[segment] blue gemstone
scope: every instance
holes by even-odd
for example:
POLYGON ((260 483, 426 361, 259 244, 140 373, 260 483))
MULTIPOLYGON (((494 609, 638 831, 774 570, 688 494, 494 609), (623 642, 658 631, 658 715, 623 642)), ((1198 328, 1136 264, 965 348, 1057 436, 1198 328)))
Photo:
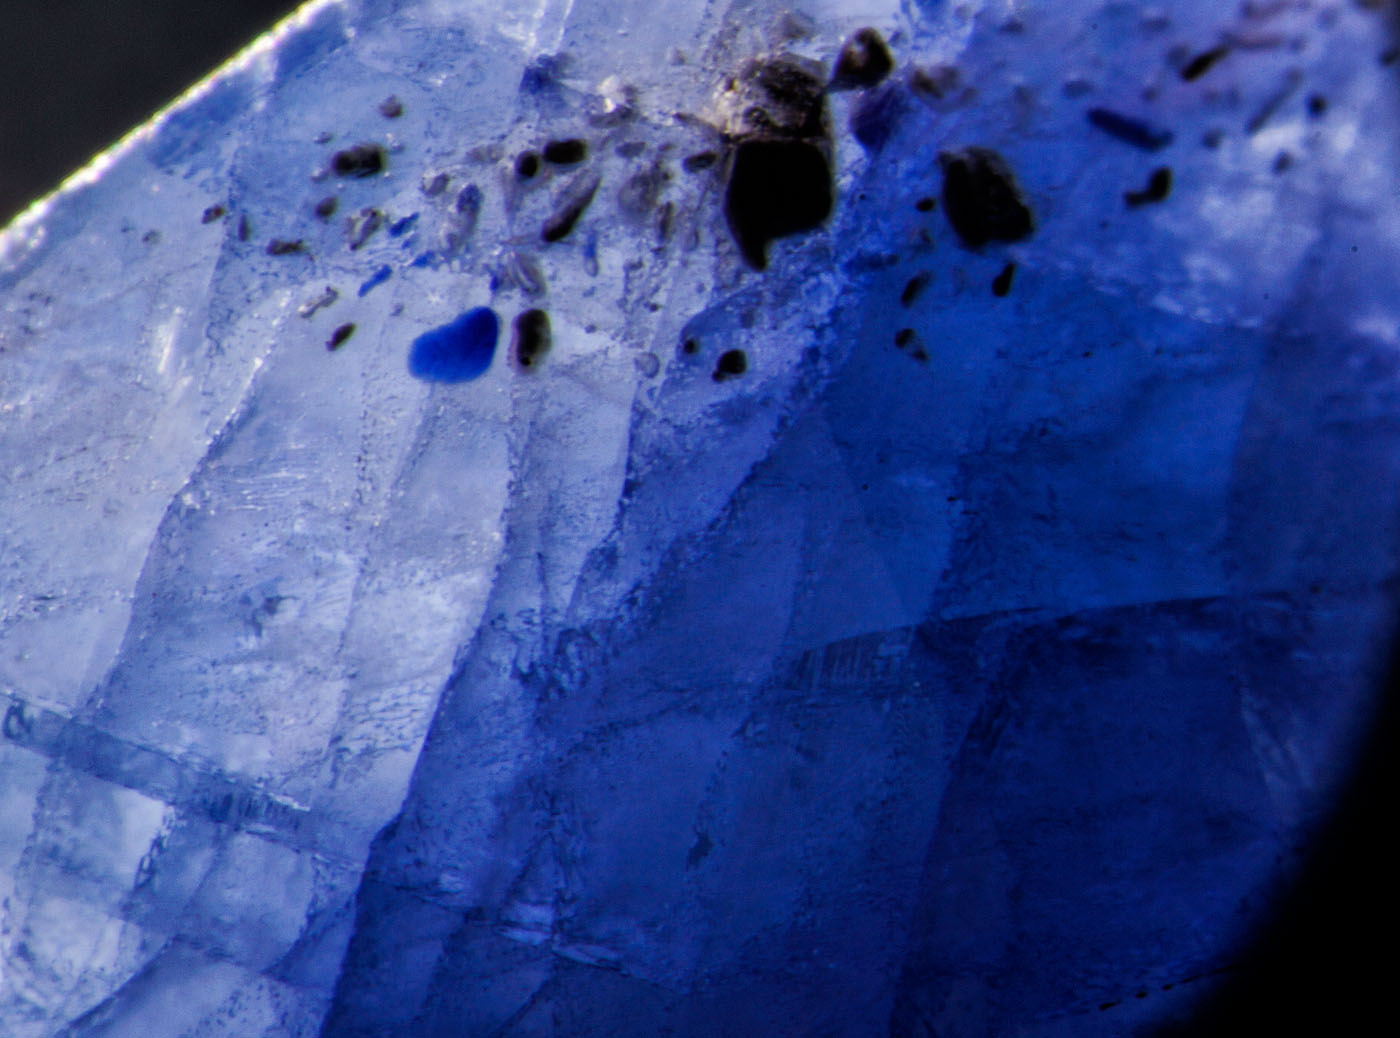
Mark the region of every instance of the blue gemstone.
POLYGON ((489 368, 496 348, 500 322, 494 311, 486 307, 478 307, 464 313, 450 323, 422 334, 414 341, 409 358, 409 370, 416 378, 441 382, 464 382, 477 378, 489 368))

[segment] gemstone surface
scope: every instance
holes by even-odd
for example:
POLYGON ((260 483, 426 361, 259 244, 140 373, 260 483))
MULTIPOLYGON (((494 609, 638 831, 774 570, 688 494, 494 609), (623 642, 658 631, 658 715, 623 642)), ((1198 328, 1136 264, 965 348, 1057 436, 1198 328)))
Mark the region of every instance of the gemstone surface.
POLYGON ((1183 1017, 1231 964, 1335 799, 1371 709, 1392 627, 1400 498, 1398 115, 1389 23, 1366 4, 1073 3, 705 0, 347 0, 315 3, 0 235, 0 1028, 6 1035, 949 1034, 1113 1035, 1183 1017))

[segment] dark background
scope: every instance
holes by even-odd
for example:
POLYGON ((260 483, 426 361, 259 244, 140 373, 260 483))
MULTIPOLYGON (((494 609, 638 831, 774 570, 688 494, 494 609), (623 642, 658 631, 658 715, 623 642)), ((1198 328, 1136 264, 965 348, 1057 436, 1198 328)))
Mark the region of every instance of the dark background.
POLYGON ((0 0, 0 227, 35 198, 53 189, 70 173, 179 94, 297 6, 296 0, 0 0))
MULTIPOLYGON (((287 0, 0 0, 0 225, 230 56, 298 5, 287 0)), ((1193 1034, 1314 1033, 1376 1021, 1383 1031, 1396 1022, 1389 986, 1400 963, 1396 937, 1400 859, 1391 845, 1396 824, 1396 747, 1400 739, 1400 683, 1396 681, 1374 726, 1371 745, 1360 761, 1352 797, 1319 845, 1303 881, 1284 902, 1254 956, 1240 962, 1234 981, 1202 1015, 1176 1033, 1193 1034)))

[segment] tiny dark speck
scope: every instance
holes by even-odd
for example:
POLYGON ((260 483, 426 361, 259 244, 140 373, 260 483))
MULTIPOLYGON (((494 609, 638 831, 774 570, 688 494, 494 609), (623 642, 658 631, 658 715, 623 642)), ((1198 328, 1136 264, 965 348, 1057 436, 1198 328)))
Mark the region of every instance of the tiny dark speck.
POLYGON ((681 345, 682 352, 688 355, 694 355, 698 353, 700 348, 700 343, 695 337, 688 337, 681 345))
POLYGON ((1327 99, 1323 95, 1317 94, 1311 94, 1307 101, 1307 107, 1310 115, 1315 118, 1321 116, 1327 111, 1328 105, 1327 99))
POLYGON ((380 145, 369 143, 361 143, 338 152, 332 158, 332 170, 336 175, 362 178, 379 174, 386 166, 386 153, 380 145))
POLYGON ((1181 78, 1186 81, 1193 81, 1201 77, 1229 53, 1229 48, 1225 46, 1218 46, 1198 54, 1181 69, 1181 78))
POLYGON ((338 208, 338 198, 335 196, 326 196, 319 201, 314 208, 315 215, 320 219, 327 220, 334 215, 338 208))
POLYGON ((326 346, 329 351, 334 351, 340 348, 353 334, 357 326, 353 323, 345 323, 335 329, 327 343, 326 346))
POLYGON ((237 236, 239 240, 245 242, 249 240, 251 233, 250 223, 246 214, 240 215, 237 227, 237 236))
POLYGON ((718 382, 742 375, 747 371, 748 366, 747 357, 744 351, 739 349, 731 349, 723 353, 718 360, 712 377, 718 382))
POLYGON ((1103 108, 1090 108, 1087 113, 1088 121, 1098 129, 1127 144, 1145 151, 1157 151, 1169 145, 1175 136, 1171 132, 1153 127, 1143 121, 1103 108))
POLYGON ((542 150, 545 161, 557 165, 569 165, 576 164, 585 160, 588 154, 588 146, 586 141, 576 138, 553 140, 547 142, 542 150))
POLYGON ((992 293, 999 298, 1004 298, 1010 293, 1017 268, 1017 264, 1013 261, 1007 263, 1002 270, 995 278, 992 283, 992 293))
POLYGON ((945 214, 967 247, 977 248, 991 241, 1014 242, 1028 237, 1034 229, 1033 216, 1010 168, 998 153, 982 148, 971 148, 962 152, 941 154, 940 159, 944 174, 943 202, 945 214))
POLYGON ((208 207, 204 210, 201 220, 202 224, 208 224, 222 218, 227 211, 223 205, 216 204, 208 207))
POLYGON ((930 212, 936 207, 936 201, 934 198, 925 196, 919 199, 915 204, 915 208, 920 212, 930 212))
POLYGON ((299 239, 295 240, 271 239, 266 248, 268 255, 279 256, 305 252, 305 242, 299 239))
POLYGON ((404 106, 401 100, 396 96, 392 95, 380 102, 378 109, 381 115, 389 119, 395 119, 401 117, 404 112, 404 106))
POLYGON ((525 151, 518 156, 515 165, 516 175, 523 180, 531 179, 537 175, 540 169, 540 158, 535 152, 525 151))
POLYGON ((905 327, 900 329, 895 333, 894 340, 896 346, 902 349, 907 347, 915 341, 916 335, 914 329, 905 327))
POLYGON ((1147 185, 1143 190, 1126 192, 1124 198, 1128 207, 1137 207, 1145 204, 1161 202, 1169 197, 1173 184, 1173 174, 1170 167, 1158 167, 1151 173, 1147 185))
POLYGON ((894 61, 887 44, 879 32, 875 28, 867 27, 858 30, 844 43, 839 53, 831 85, 832 89, 841 90, 874 86, 886 78, 894 67, 894 61))
POLYGON ((905 285, 900 297, 901 304, 906 307, 912 305, 920 296, 927 287, 931 280, 932 274, 926 271, 913 276, 905 285))
POLYGON ((552 343, 551 323, 547 312, 541 309, 529 309, 519 314, 514 322, 513 358, 520 369, 529 370, 536 368, 550 350, 552 343))

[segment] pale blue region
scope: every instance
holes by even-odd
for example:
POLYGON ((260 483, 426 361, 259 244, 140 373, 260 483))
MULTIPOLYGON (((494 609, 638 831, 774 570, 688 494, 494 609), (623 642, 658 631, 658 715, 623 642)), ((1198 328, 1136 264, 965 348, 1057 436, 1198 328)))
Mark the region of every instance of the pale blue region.
POLYGON ((1261 919, 1262 895, 1289 872, 1344 781, 1392 636, 1400 503, 1396 171, 1396 95, 1374 58, 1389 42, 1374 12, 1271 7, 1258 20, 1201 0, 1157 12, 1129 4, 813 3, 803 19, 766 0, 575 0, 529 8, 479 0, 350 1, 317 6, 267 52, 224 76, 0 246, 0 895, 0 1031, 7 1035, 1118 1035, 1187 1016, 1261 919), (684 158, 723 147, 729 81, 753 58, 789 50, 826 62, 864 24, 889 39, 898 68, 883 86, 829 99, 838 203, 827 226, 773 243, 765 273, 745 266, 722 214, 724 163, 689 173, 684 158), (1027 241, 963 250, 942 211, 939 153, 975 146, 1003 154, 1036 216, 1027 241), (539 240, 574 172, 515 177, 516 154, 581 135, 601 187, 565 241, 539 240), (499 322, 547 308, 554 345, 537 371, 493 362, 499 322), (1242 37, 1303 39, 1303 48, 1244 48, 1190 84, 1174 51, 1242 37), (1152 155, 1089 124, 1095 107, 1141 119, 1173 140, 1152 155), (365 140, 386 148, 383 172, 337 178, 332 155, 365 140), (1126 207, 1159 163, 1175 172, 1170 199, 1126 207), (747 370, 717 379, 719 357, 738 348, 747 370), (490 336, 440 337, 487 314, 490 336), (303 253, 268 255, 271 239, 305 242, 303 253), (1303 83, 1255 125, 1297 70, 1303 83), (1326 118, 1307 113, 1310 90, 1327 94, 1326 118), (323 348, 349 322, 353 349, 323 348), (990 286, 1014 259, 1009 296, 990 286))

